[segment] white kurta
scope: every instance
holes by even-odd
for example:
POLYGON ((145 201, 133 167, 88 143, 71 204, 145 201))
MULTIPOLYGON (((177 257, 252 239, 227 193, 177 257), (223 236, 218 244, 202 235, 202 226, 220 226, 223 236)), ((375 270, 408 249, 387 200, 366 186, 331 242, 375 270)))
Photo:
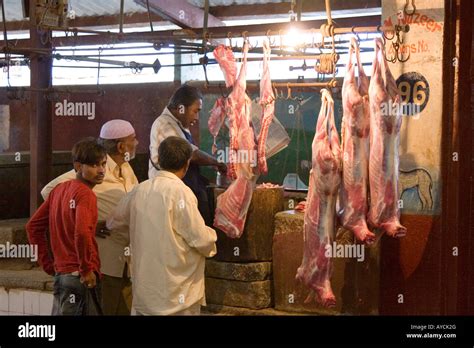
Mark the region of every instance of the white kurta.
MULTIPOLYGON (((184 128, 181 122, 175 118, 168 108, 165 108, 160 116, 156 118, 152 126, 150 134, 150 155, 151 159, 156 166, 158 166, 158 148, 162 141, 168 137, 173 136, 181 137, 186 140, 186 137, 184 131, 190 132, 188 129, 184 128)), ((149 168, 148 177, 151 179, 157 176, 158 171, 149 160, 149 168)), ((191 144, 193 151, 199 148, 193 144, 191 144)))
MULTIPOLYGON (((95 186, 92 191, 97 195, 98 215, 98 221, 105 221, 117 206, 121 199, 137 185, 138 181, 130 164, 126 162, 119 167, 115 161, 107 154, 107 160, 105 176, 102 183, 95 186)), ((99 249, 99 256, 101 263, 101 272, 107 275, 122 278, 126 260, 124 248, 128 246, 128 235, 128 231, 113 230, 108 238, 96 238, 99 249)), ((76 172, 72 169, 51 181, 42 189, 41 194, 45 200, 51 191, 60 183, 76 178, 76 172)))
POLYGON ((197 199, 191 190, 173 173, 161 169, 155 178, 142 183, 122 200, 113 215, 107 222, 107 228, 112 229, 129 224, 131 248, 132 267, 133 309, 145 315, 169 315, 183 310, 197 303, 205 304, 204 278, 205 258, 216 255, 216 232, 211 228, 206 226, 198 210, 197 199))

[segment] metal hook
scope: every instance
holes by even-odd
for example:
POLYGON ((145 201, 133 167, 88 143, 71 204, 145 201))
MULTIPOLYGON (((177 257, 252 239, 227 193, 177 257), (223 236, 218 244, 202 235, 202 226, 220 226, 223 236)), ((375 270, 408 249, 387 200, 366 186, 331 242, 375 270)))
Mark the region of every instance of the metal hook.
POLYGON ((393 33, 391 37, 388 37, 384 31, 382 30, 381 29, 381 25, 377 26, 377 31, 381 33, 383 37, 387 40, 391 40, 395 37, 395 33, 393 33))
POLYGON ((387 58, 387 54, 385 46, 384 47, 383 51, 384 57, 385 60, 389 62, 394 63, 396 62, 398 58, 398 54, 399 44, 397 43, 392 43, 392 46, 395 52, 394 57, 393 55, 391 59, 387 58))
POLYGON ((224 98, 226 98, 230 95, 228 94, 226 95, 223 90, 222 85, 221 83, 218 84, 219 88, 220 92, 221 92, 221 96, 224 98))
POLYGON ((360 45, 361 40, 359 36, 355 31, 355 27, 354 25, 351 29, 352 33, 356 36, 357 40, 357 44, 360 45))
POLYGON ((413 15, 416 11, 416 7, 414 3, 414 0, 411 0, 412 8, 413 6, 413 11, 411 13, 407 11, 408 5, 409 7, 410 0, 406 0, 406 5, 404 6, 404 10, 403 10, 406 15, 413 15))
POLYGON ((258 40, 256 40, 256 44, 254 45, 253 46, 248 38, 249 51, 253 49, 258 47, 258 40))
POLYGON ((274 46, 276 40, 274 37, 272 41, 271 36, 271 30, 268 30, 266 34, 269 44, 270 47, 274 46))
POLYGON ((408 55, 406 59, 403 59, 403 54, 400 50, 400 47, 398 47, 398 50, 396 52, 396 59, 400 62, 402 63, 407 62, 410 58, 410 54, 411 56, 410 50, 408 50, 408 55))
POLYGON ((228 32, 227 35, 227 37, 229 41, 229 46, 230 48, 234 47, 232 45, 232 36, 231 32, 228 32))

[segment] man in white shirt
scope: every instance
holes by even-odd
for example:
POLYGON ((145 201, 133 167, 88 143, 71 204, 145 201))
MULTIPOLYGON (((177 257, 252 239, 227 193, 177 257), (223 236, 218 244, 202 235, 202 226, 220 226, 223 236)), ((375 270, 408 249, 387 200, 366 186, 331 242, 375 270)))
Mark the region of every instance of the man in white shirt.
POLYGON ((107 228, 114 229, 124 225, 129 227, 130 234, 132 266, 133 308, 138 315, 200 315, 200 305, 205 305, 204 272, 205 258, 216 255, 216 232, 211 228, 206 226, 197 206, 197 200, 190 188, 186 186, 182 180, 188 169, 192 154, 192 148, 187 141, 179 137, 171 136, 162 141, 158 150, 160 170, 155 177, 140 184, 121 201, 111 218, 107 220, 107 228))
POLYGON ((159 171, 159 162, 158 147, 163 140, 170 136, 176 136, 187 140, 191 145, 193 150, 190 167, 183 180, 187 186, 189 186, 198 199, 198 208, 207 224, 211 226, 213 218, 210 213, 207 191, 208 180, 200 174, 199 166, 214 166, 222 173, 226 172, 227 168, 225 163, 219 162, 214 157, 199 149, 194 143, 189 127, 199 120, 199 113, 202 107, 202 96, 197 88, 184 84, 175 91, 168 104, 161 114, 154 122, 151 129, 150 138, 150 158, 148 175, 150 179, 156 177, 159 171))
MULTIPOLYGON (((105 221, 122 198, 139 183, 128 161, 134 158, 138 143, 133 126, 127 121, 119 119, 107 121, 100 130, 99 143, 106 148, 107 154, 106 172, 103 183, 95 186, 93 190, 97 197, 98 215, 99 224, 104 225, 105 221)), ((127 272, 128 268, 126 263, 128 252, 128 231, 115 230, 110 232, 110 236, 97 239, 101 264, 100 270, 103 275, 102 284, 102 308, 105 315, 130 315, 130 310, 127 305, 124 295, 130 292, 131 285, 127 272)), ((41 192, 45 200, 51 191, 60 183, 74 179, 76 175, 74 168, 53 180, 45 186, 41 192)))

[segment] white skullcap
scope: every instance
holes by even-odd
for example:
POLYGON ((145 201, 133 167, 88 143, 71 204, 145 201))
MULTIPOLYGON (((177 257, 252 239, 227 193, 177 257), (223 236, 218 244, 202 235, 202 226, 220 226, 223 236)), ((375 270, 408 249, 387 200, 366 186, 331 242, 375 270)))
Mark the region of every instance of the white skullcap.
POLYGON ((127 121, 119 119, 115 119, 107 122, 102 126, 100 133, 100 138, 105 139, 118 139, 123 138, 135 133, 133 126, 127 121))

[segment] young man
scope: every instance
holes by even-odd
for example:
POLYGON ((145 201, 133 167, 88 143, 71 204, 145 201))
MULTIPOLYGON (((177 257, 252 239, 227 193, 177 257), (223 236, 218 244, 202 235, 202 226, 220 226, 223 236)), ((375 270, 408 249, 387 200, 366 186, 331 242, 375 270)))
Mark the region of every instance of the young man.
POLYGON ((107 222, 107 228, 112 229, 125 225, 129 226, 130 234, 132 266, 133 306, 138 315, 200 315, 200 306, 205 303, 204 280, 205 258, 214 256, 216 252, 215 242, 217 238, 215 231, 205 225, 204 221, 198 210, 197 200, 191 189, 184 184, 182 179, 186 174, 192 155, 191 145, 183 138, 171 136, 162 141, 158 150, 160 170, 155 178, 142 183, 123 199, 112 216, 107 222))
POLYGON ((96 185, 101 184, 104 179, 107 159, 105 148, 98 144, 95 139, 87 138, 76 143, 72 150, 74 168, 76 172, 76 178, 58 185, 49 195, 48 199, 37 210, 26 226, 30 243, 38 245, 39 263, 45 272, 54 276, 54 294, 57 311, 53 310, 53 314, 66 315, 89 315, 100 314, 100 263, 95 235, 98 218, 97 209, 97 199, 92 189, 96 185), (50 255, 49 244, 52 250, 50 255))
MULTIPOLYGON (((105 122, 101 128, 98 143, 105 147, 107 154, 107 164, 103 184, 96 186, 93 190, 97 197, 99 225, 104 224, 106 219, 116 207, 121 199, 137 185, 138 181, 128 161, 134 158, 138 143, 133 126, 127 120, 115 119, 105 122)), ((128 236, 128 231, 110 231, 110 236, 97 235, 103 237, 97 239, 101 264, 102 282, 102 308, 105 315, 130 315, 131 301, 124 296, 131 291, 131 284, 129 279, 126 252, 129 242, 127 238, 121 238, 125 235, 128 236)), ((72 170, 58 177, 46 185, 41 192, 45 200, 57 184, 76 178, 76 173, 72 170)))
POLYGON ((218 162, 214 157, 199 149, 194 143, 189 127, 199 120, 199 113, 202 107, 202 96, 198 89, 195 87, 184 84, 175 91, 168 104, 161 114, 154 122, 151 129, 150 138, 150 159, 148 175, 150 179, 156 177, 159 171, 159 158, 158 149, 162 141, 170 136, 176 136, 186 140, 191 144, 193 150, 190 165, 188 171, 183 179, 184 183, 191 189, 198 199, 198 207, 203 217, 208 225, 212 225, 213 216, 211 216, 207 191, 208 180, 200 174, 199 166, 214 166, 222 173, 226 172, 227 168, 225 163, 218 162))

